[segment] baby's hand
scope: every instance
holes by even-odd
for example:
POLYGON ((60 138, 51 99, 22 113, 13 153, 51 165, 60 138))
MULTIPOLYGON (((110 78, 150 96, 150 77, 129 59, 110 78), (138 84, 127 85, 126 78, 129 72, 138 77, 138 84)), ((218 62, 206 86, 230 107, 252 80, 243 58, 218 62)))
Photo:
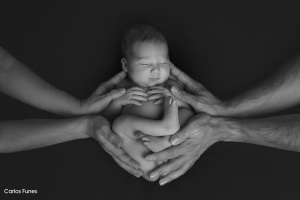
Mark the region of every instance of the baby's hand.
POLYGON ((117 99, 113 100, 119 105, 122 106, 130 104, 135 104, 133 105, 141 106, 141 103, 138 101, 147 101, 147 97, 148 95, 142 88, 136 87, 132 87, 127 89, 125 94, 117 99))
POLYGON ((149 94, 148 100, 157 100, 153 102, 155 103, 153 104, 157 105, 163 103, 165 97, 170 96, 171 96, 175 99, 176 99, 172 94, 168 88, 166 87, 157 86, 153 86, 152 88, 151 86, 147 92, 148 96, 149 94))
POLYGON ((170 88, 166 87, 157 86, 153 86, 152 88, 151 86, 147 92, 149 96, 148 95, 148 100, 157 100, 153 102, 154 105, 158 105, 164 102, 164 98, 168 96, 172 96, 174 100, 175 99, 178 106, 179 107, 184 107, 189 108, 191 107, 187 104, 181 101, 175 97, 174 97, 170 91, 170 88))

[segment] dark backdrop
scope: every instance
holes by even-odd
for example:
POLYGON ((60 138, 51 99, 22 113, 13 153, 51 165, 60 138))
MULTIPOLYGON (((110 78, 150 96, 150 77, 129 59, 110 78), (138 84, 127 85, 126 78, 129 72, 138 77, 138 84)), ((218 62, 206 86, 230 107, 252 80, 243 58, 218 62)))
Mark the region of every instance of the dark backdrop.
MULTIPOLYGON (((133 0, 123 1, 119 0, 79 1, 20 1, 0 1, 0 45, 46 80, 57 87, 81 99, 87 98, 96 88, 101 83, 121 70, 120 62, 121 56, 120 43, 122 35, 129 26, 139 22, 149 23, 162 30, 169 42, 170 56, 173 63, 202 84, 218 97, 224 100, 232 98, 270 76, 292 56, 300 51, 300 8, 299 1, 264 1, 260 0, 242 1, 203 0, 199 1, 143 1, 133 0)), ((180 178, 162 187, 130 175, 116 164, 107 153, 103 151, 98 143, 92 139, 87 139, 68 142, 35 150, 10 154, 0 154, 0 200, 10 197, 19 198, 64 199, 222 199, 300 199, 300 154, 292 152, 241 143, 217 143, 207 150, 190 170, 180 178), (38 189, 38 195, 4 195, 3 189, 38 189)), ((7 120, 37 118, 61 118, 61 117, 33 108, 0 93, 0 120, 7 120)), ((300 110, 297 106, 281 113, 298 113, 300 110)))

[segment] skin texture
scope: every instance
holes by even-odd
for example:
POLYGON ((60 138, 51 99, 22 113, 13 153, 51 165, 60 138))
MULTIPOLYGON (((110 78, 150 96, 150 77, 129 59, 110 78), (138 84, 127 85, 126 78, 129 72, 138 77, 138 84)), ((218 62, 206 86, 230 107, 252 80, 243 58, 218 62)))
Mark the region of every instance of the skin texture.
MULTIPOLYGON (((25 103, 40 109, 64 116, 69 117, 96 114, 101 113, 113 99, 123 96, 125 92, 124 88, 115 89, 115 85, 121 82, 126 76, 126 72, 121 72, 107 81, 101 84, 89 98, 84 100, 80 100, 56 88, 45 81, 26 66, 0 47, 0 91, 25 103)), ((90 116, 61 120, 32 120, 0 121, 0 151, 4 153, 13 152, 43 147, 71 140, 92 137, 96 139, 100 144, 113 158, 120 166, 129 172, 137 176, 143 175, 139 168, 139 164, 134 161, 120 149, 120 138, 110 130, 109 122, 104 118, 100 116, 90 116)))
MULTIPOLYGON (((123 69, 127 73, 130 80, 121 82, 122 87, 128 88, 126 94, 119 98, 112 101, 111 103, 103 113, 105 117, 109 119, 113 124, 112 128, 122 139, 122 148, 133 158, 140 163, 141 168, 144 172, 144 178, 150 181, 148 172, 152 170, 157 164, 152 161, 145 161, 143 157, 152 151, 156 151, 157 147, 161 150, 170 145, 169 141, 162 138, 161 146, 157 145, 151 145, 150 140, 141 142, 133 135, 137 131, 142 131, 147 134, 154 136, 164 136, 174 134, 179 128, 185 122, 193 115, 192 111, 180 107, 179 111, 175 100, 173 105, 171 103, 173 109, 168 108, 169 105, 165 104, 165 107, 153 104, 153 101, 163 97, 172 96, 170 92, 165 91, 167 85, 170 89, 174 84, 174 81, 168 80, 170 71, 167 46, 165 44, 148 42, 135 42, 132 48, 132 52, 127 61, 124 57, 121 61, 123 69), (151 94, 151 101, 149 98, 148 94, 151 94), (164 117, 162 118, 162 111, 164 111, 164 117), (160 85, 158 88, 156 85, 160 85)), ((140 136, 144 139, 147 137, 140 136)))
POLYGON ((167 45, 163 43, 143 42, 135 42, 132 46, 132 52, 128 59, 123 58, 121 61, 122 63, 122 67, 125 72, 129 72, 128 75, 129 79, 136 85, 143 87, 149 87, 161 84, 165 82, 169 78, 170 70, 169 64, 170 62, 168 56, 168 49, 167 45))
POLYGON ((251 116, 259 116, 263 114, 270 113, 290 107, 299 102, 300 98, 300 94, 299 90, 300 86, 300 57, 298 56, 282 67, 282 69, 258 87, 248 91, 227 102, 222 102, 215 97, 199 83, 192 79, 173 65, 171 67, 171 74, 184 85, 184 90, 172 87, 171 91, 174 96, 182 101, 190 104, 198 114, 189 120, 186 126, 182 128, 170 138, 170 142, 173 146, 160 152, 149 155, 144 159, 157 161, 170 160, 154 170, 149 176, 154 180, 160 179, 160 186, 168 183, 184 174, 191 167, 207 148, 219 141, 243 142, 294 151, 300 151, 299 123, 300 115, 293 115, 273 117, 258 119, 238 119, 237 117, 245 118, 251 116), (233 120, 227 117, 235 117, 233 120), (207 114, 199 112, 206 112, 207 114))

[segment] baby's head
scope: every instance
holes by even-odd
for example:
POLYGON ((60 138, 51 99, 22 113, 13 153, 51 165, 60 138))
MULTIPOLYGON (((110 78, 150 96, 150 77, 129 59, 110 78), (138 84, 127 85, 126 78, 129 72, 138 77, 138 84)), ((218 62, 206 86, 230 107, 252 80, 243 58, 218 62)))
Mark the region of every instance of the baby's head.
POLYGON ((123 70, 128 73, 128 76, 131 81, 139 86, 145 87, 149 87, 160 84, 164 82, 168 79, 170 72, 168 51, 168 47, 167 42, 165 38, 157 29, 153 27, 148 25, 143 24, 131 27, 125 34, 122 41, 122 55, 123 57, 121 61, 123 70))

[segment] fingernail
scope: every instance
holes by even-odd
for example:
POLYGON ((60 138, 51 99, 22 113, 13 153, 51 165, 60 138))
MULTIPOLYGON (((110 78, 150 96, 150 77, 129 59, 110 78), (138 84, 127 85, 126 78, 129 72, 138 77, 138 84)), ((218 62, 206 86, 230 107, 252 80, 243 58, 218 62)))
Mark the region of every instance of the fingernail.
POLYGON ((150 141, 149 138, 144 138, 144 137, 140 139, 144 142, 149 142, 150 141))
POLYGON ((169 101, 169 105, 171 105, 173 101, 173 100, 172 96, 169 101))
POLYGON ((150 161, 154 161, 155 159, 156 158, 152 156, 148 156, 144 159, 150 161))
POLYGON ((133 174, 138 178, 140 178, 140 175, 138 174, 133 174))
POLYGON ((172 86, 171 91, 175 93, 178 93, 179 91, 179 90, 176 86, 172 86))
POLYGON ((175 145, 179 142, 179 139, 177 138, 171 138, 171 139, 170 143, 174 146, 175 145))
POLYGON ((150 179, 153 179, 159 175, 156 173, 152 173, 154 174, 150 174, 150 179))
POLYGON ((166 184, 168 181, 163 179, 159 181, 159 183, 161 186, 166 184))

